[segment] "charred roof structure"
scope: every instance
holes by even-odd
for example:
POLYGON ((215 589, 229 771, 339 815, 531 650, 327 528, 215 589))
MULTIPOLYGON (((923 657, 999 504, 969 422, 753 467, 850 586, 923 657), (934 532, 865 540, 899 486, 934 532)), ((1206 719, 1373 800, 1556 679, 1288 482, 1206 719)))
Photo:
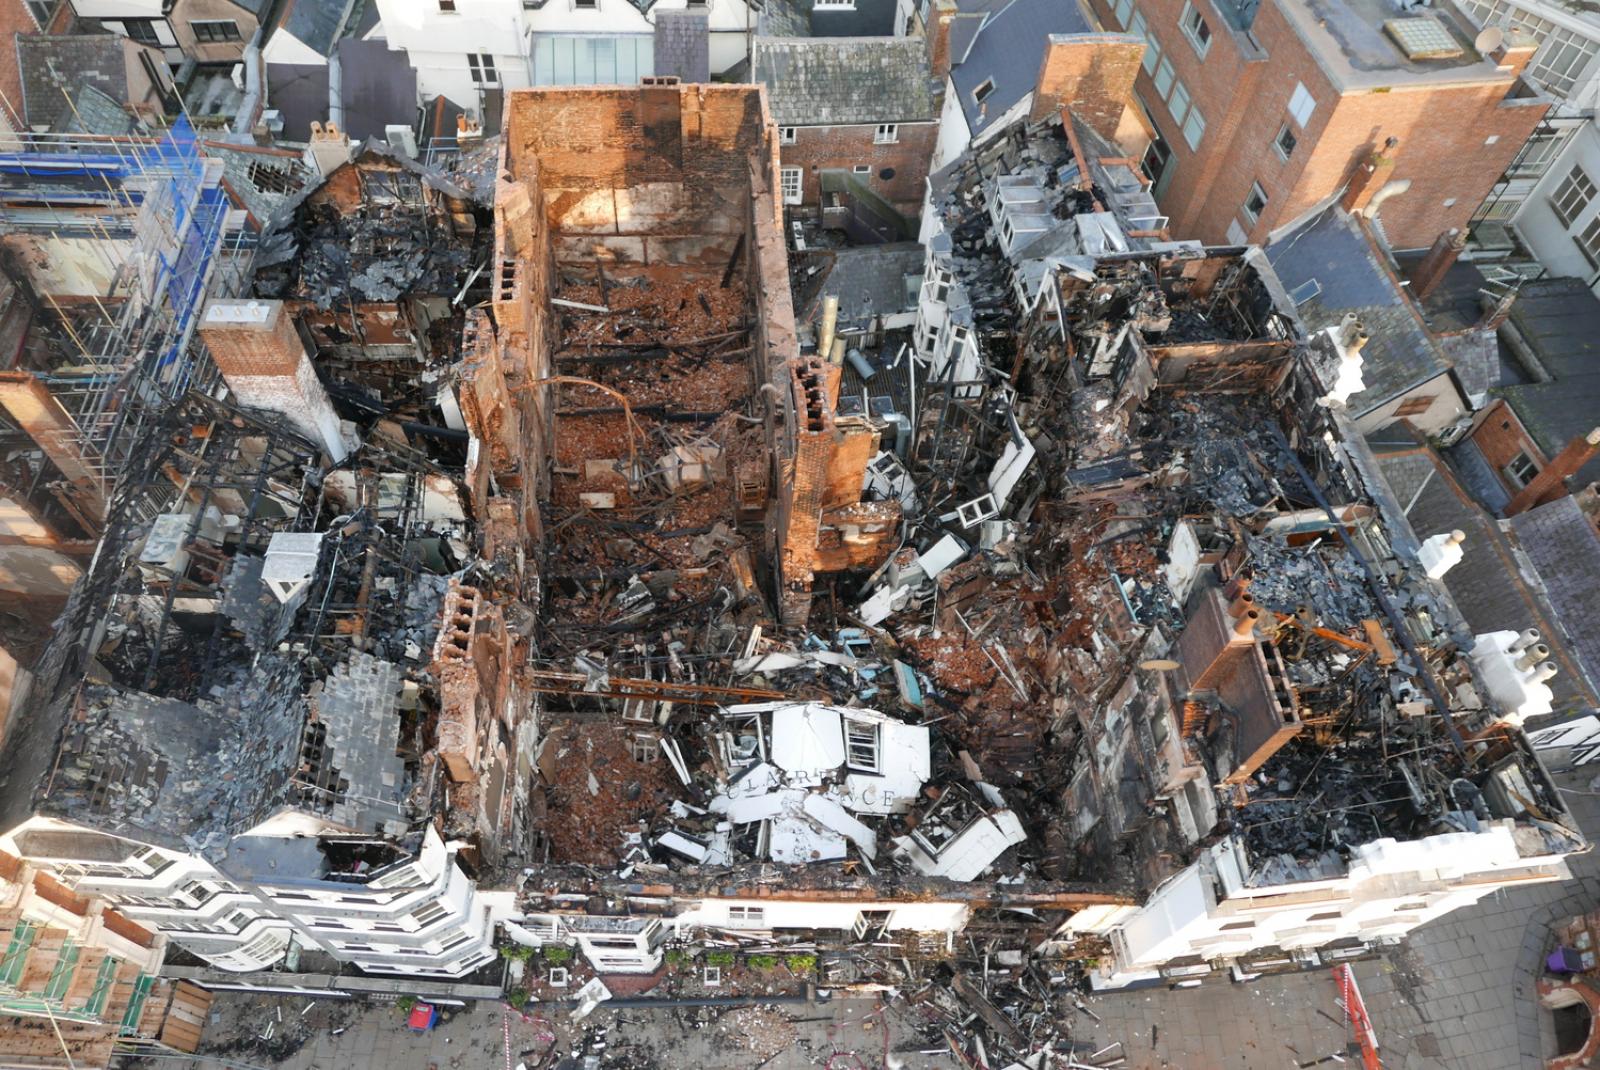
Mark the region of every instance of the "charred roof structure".
POLYGON ((246 295, 209 301, 198 325, 216 374, 164 411, 118 480, 108 533, 69 610, 24 732, 8 734, 3 848, 104 896, 222 969, 258 970, 305 946, 368 970, 460 977, 494 958, 493 939, 582 949, 580 1008, 608 997, 603 975, 658 976, 673 944, 810 956, 828 988, 896 989, 925 1008, 942 1043, 1024 1059, 1072 1049, 1060 1003, 1077 987, 1281 966, 1363 950, 1510 881, 1556 879, 1582 840, 1517 723, 1549 676, 1537 636, 1470 636, 1437 578, 1445 549, 1404 540, 1365 444, 1345 420, 1365 332, 1354 320, 1309 337, 1261 252, 1171 241, 1129 156, 1110 142, 1123 101, 1085 101, 991 134, 934 181, 915 322, 820 301, 815 330, 796 325, 782 224, 777 135, 760 86, 662 85, 511 91, 490 176, 443 175, 371 148, 286 203, 246 295))

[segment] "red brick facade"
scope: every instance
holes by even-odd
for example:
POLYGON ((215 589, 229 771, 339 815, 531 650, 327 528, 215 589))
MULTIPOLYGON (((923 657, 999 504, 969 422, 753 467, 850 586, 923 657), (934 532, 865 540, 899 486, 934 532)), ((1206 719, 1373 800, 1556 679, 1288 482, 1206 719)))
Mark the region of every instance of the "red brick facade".
MULTIPOLYGON (((1136 5, 1206 122, 1197 151, 1191 148, 1149 74, 1141 70, 1137 89, 1174 156, 1174 173, 1160 198, 1176 236, 1223 243, 1235 220, 1255 242, 1337 195, 1358 164, 1395 137, 1393 180, 1411 180, 1410 189, 1383 202, 1380 219, 1394 248, 1425 248, 1449 227, 1463 227, 1543 115, 1546 105, 1529 99, 1506 100, 1516 83, 1509 69, 1496 80, 1425 86, 1400 73, 1394 86, 1342 91, 1335 86, 1274 0, 1262 3, 1250 32, 1259 48, 1252 53, 1208 0, 1194 0, 1213 32, 1203 60, 1178 25, 1186 0, 1137 0, 1136 5), (1273 146, 1280 130, 1290 119, 1287 105, 1301 83, 1317 103, 1304 128, 1294 127, 1297 144, 1285 160, 1273 146), (1255 182, 1268 194, 1265 208, 1253 223, 1241 212, 1255 182)), ((1120 26, 1110 3, 1090 0, 1097 15, 1106 27, 1120 26)), ((1526 57, 1512 56, 1506 66, 1515 69, 1526 57)))
POLYGON ((1046 51, 1037 80, 1030 119, 1035 122, 1066 108, 1108 141, 1114 143, 1141 66, 1145 45, 1133 37, 1092 35, 1052 36, 1046 51))
POLYGON ((1509 493, 1514 494, 1521 489, 1520 485, 1506 476, 1505 469, 1519 453, 1525 454, 1541 470, 1549 461, 1523 427, 1517 415, 1504 400, 1497 399, 1479 414, 1468 437, 1477 447, 1509 493))
POLYGON ((803 169, 801 205, 814 208, 821 206, 821 171, 835 169, 850 172, 858 166, 868 166, 870 173, 855 176, 866 183, 872 191, 894 205, 902 214, 915 215, 921 210, 926 176, 938 134, 938 122, 897 124, 897 140, 891 144, 875 144, 876 125, 793 127, 795 143, 780 146, 781 167, 803 169))

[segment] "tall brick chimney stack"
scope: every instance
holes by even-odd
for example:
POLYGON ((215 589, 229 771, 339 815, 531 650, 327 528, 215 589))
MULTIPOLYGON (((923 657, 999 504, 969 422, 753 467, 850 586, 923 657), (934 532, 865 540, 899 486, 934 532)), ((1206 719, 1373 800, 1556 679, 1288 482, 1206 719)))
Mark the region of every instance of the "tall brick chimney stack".
POLYGON ((1385 145, 1357 163, 1352 174, 1340 203, 1345 210, 1351 213, 1359 213, 1366 208, 1376 194, 1387 184, 1396 166, 1395 150, 1398 144, 1397 139, 1389 138, 1385 145))
POLYGON ((930 75, 937 83, 937 91, 942 93, 945 81, 952 65, 949 42, 951 25, 958 12, 957 4, 952 0, 932 0, 929 6, 929 19, 925 32, 928 50, 930 75))
POLYGON ((215 300, 207 305, 199 330, 229 388, 243 406, 278 413, 310 440, 320 445, 337 464, 348 454, 335 410, 310 361, 289 314, 281 301, 215 300))
POLYGON ((1575 436, 1562 451, 1523 488, 1508 504, 1503 511, 1503 516, 1509 517, 1535 507, 1566 495, 1565 481, 1577 472, 1600 451, 1600 426, 1583 436, 1575 436))
POLYGON ((1450 228, 1439 236, 1412 274, 1411 281, 1411 292, 1419 300, 1426 298, 1437 288, 1464 249, 1466 238, 1465 233, 1458 228, 1450 228))

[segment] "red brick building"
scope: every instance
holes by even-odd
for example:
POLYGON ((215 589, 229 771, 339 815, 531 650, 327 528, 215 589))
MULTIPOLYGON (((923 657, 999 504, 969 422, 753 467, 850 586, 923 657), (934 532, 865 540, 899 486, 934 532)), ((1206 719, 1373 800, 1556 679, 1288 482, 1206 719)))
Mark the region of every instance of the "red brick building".
POLYGON ((779 128, 784 203, 819 211, 826 192, 859 199, 881 199, 902 216, 913 219, 920 210, 928 167, 938 135, 937 113, 923 43, 915 38, 756 38, 751 79, 766 84, 774 121, 779 128))
POLYGON ((1473 47, 1477 30, 1447 1, 1405 16, 1388 0, 1342 0, 1334 4, 1300 0, 1088 0, 1101 23, 1143 38, 1148 44, 1137 85, 1139 99, 1160 135, 1145 159, 1174 234, 1214 242, 1257 242, 1331 201, 1355 179, 1362 192, 1346 206, 1378 217, 1393 248, 1424 248, 1449 227, 1463 227, 1543 115, 1548 102, 1519 76, 1535 49, 1512 39, 1486 56, 1473 47))

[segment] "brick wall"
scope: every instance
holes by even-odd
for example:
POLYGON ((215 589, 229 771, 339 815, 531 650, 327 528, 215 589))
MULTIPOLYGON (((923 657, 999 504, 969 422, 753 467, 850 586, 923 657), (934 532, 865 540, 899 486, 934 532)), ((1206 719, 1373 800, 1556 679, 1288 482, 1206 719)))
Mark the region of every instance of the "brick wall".
MULTIPOLYGON (((1136 87, 1175 157, 1175 173, 1160 199, 1175 236, 1222 243, 1234 219, 1254 242, 1324 202, 1342 187, 1356 164, 1393 136, 1399 140, 1394 180, 1411 179, 1412 189, 1385 202, 1380 215, 1391 243, 1398 248, 1427 248, 1444 229, 1463 227, 1544 113, 1544 104, 1504 101, 1513 80, 1422 87, 1402 85, 1341 94, 1323 72, 1297 32, 1271 0, 1261 5, 1251 31, 1264 54, 1247 55, 1208 0, 1198 0, 1214 32, 1208 53, 1202 60, 1178 26, 1185 0, 1140 0, 1138 5, 1207 123, 1198 151, 1191 150, 1149 75, 1141 70, 1136 87), (1305 129, 1296 128, 1298 144, 1286 161, 1273 148, 1296 86, 1303 83, 1318 103, 1305 129), (1239 212, 1257 182, 1269 196, 1266 209, 1253 225, 1239 212)), ((1107 26, 1118 25, 1112 8, 1102 0, 1090 3, 1107 26)))
POLYGON ((920 211, 928 168, 938 136, 938 123, 899 124, 895 144, 875 145, 876 126, 795 127, 796 143, 780 146, 781 166, 803 168, 802 204, 813 207, 821 206, 821 177, 822 170, 852 171, 857 165, 869 166, 870 174, 855 176, 904 214, 913 215, 920 211))
POLYGON ((1515 413, 1505 401, 1496 399, 1483 411, 1469 435, 1508 492, 1514 494, 1522 488, 1505 477, 1503 469, 1520 453, 1524 453, 1541 468, 1549 461, 1525 430, 1515 413))
POLYGON ((1145 46, 1141 40, 1124 35, 1051 35, 1036 84, 1031 117, 1035 122, 1066 107, 1108 141, 1114 141, 1140 69, 1145 46))

